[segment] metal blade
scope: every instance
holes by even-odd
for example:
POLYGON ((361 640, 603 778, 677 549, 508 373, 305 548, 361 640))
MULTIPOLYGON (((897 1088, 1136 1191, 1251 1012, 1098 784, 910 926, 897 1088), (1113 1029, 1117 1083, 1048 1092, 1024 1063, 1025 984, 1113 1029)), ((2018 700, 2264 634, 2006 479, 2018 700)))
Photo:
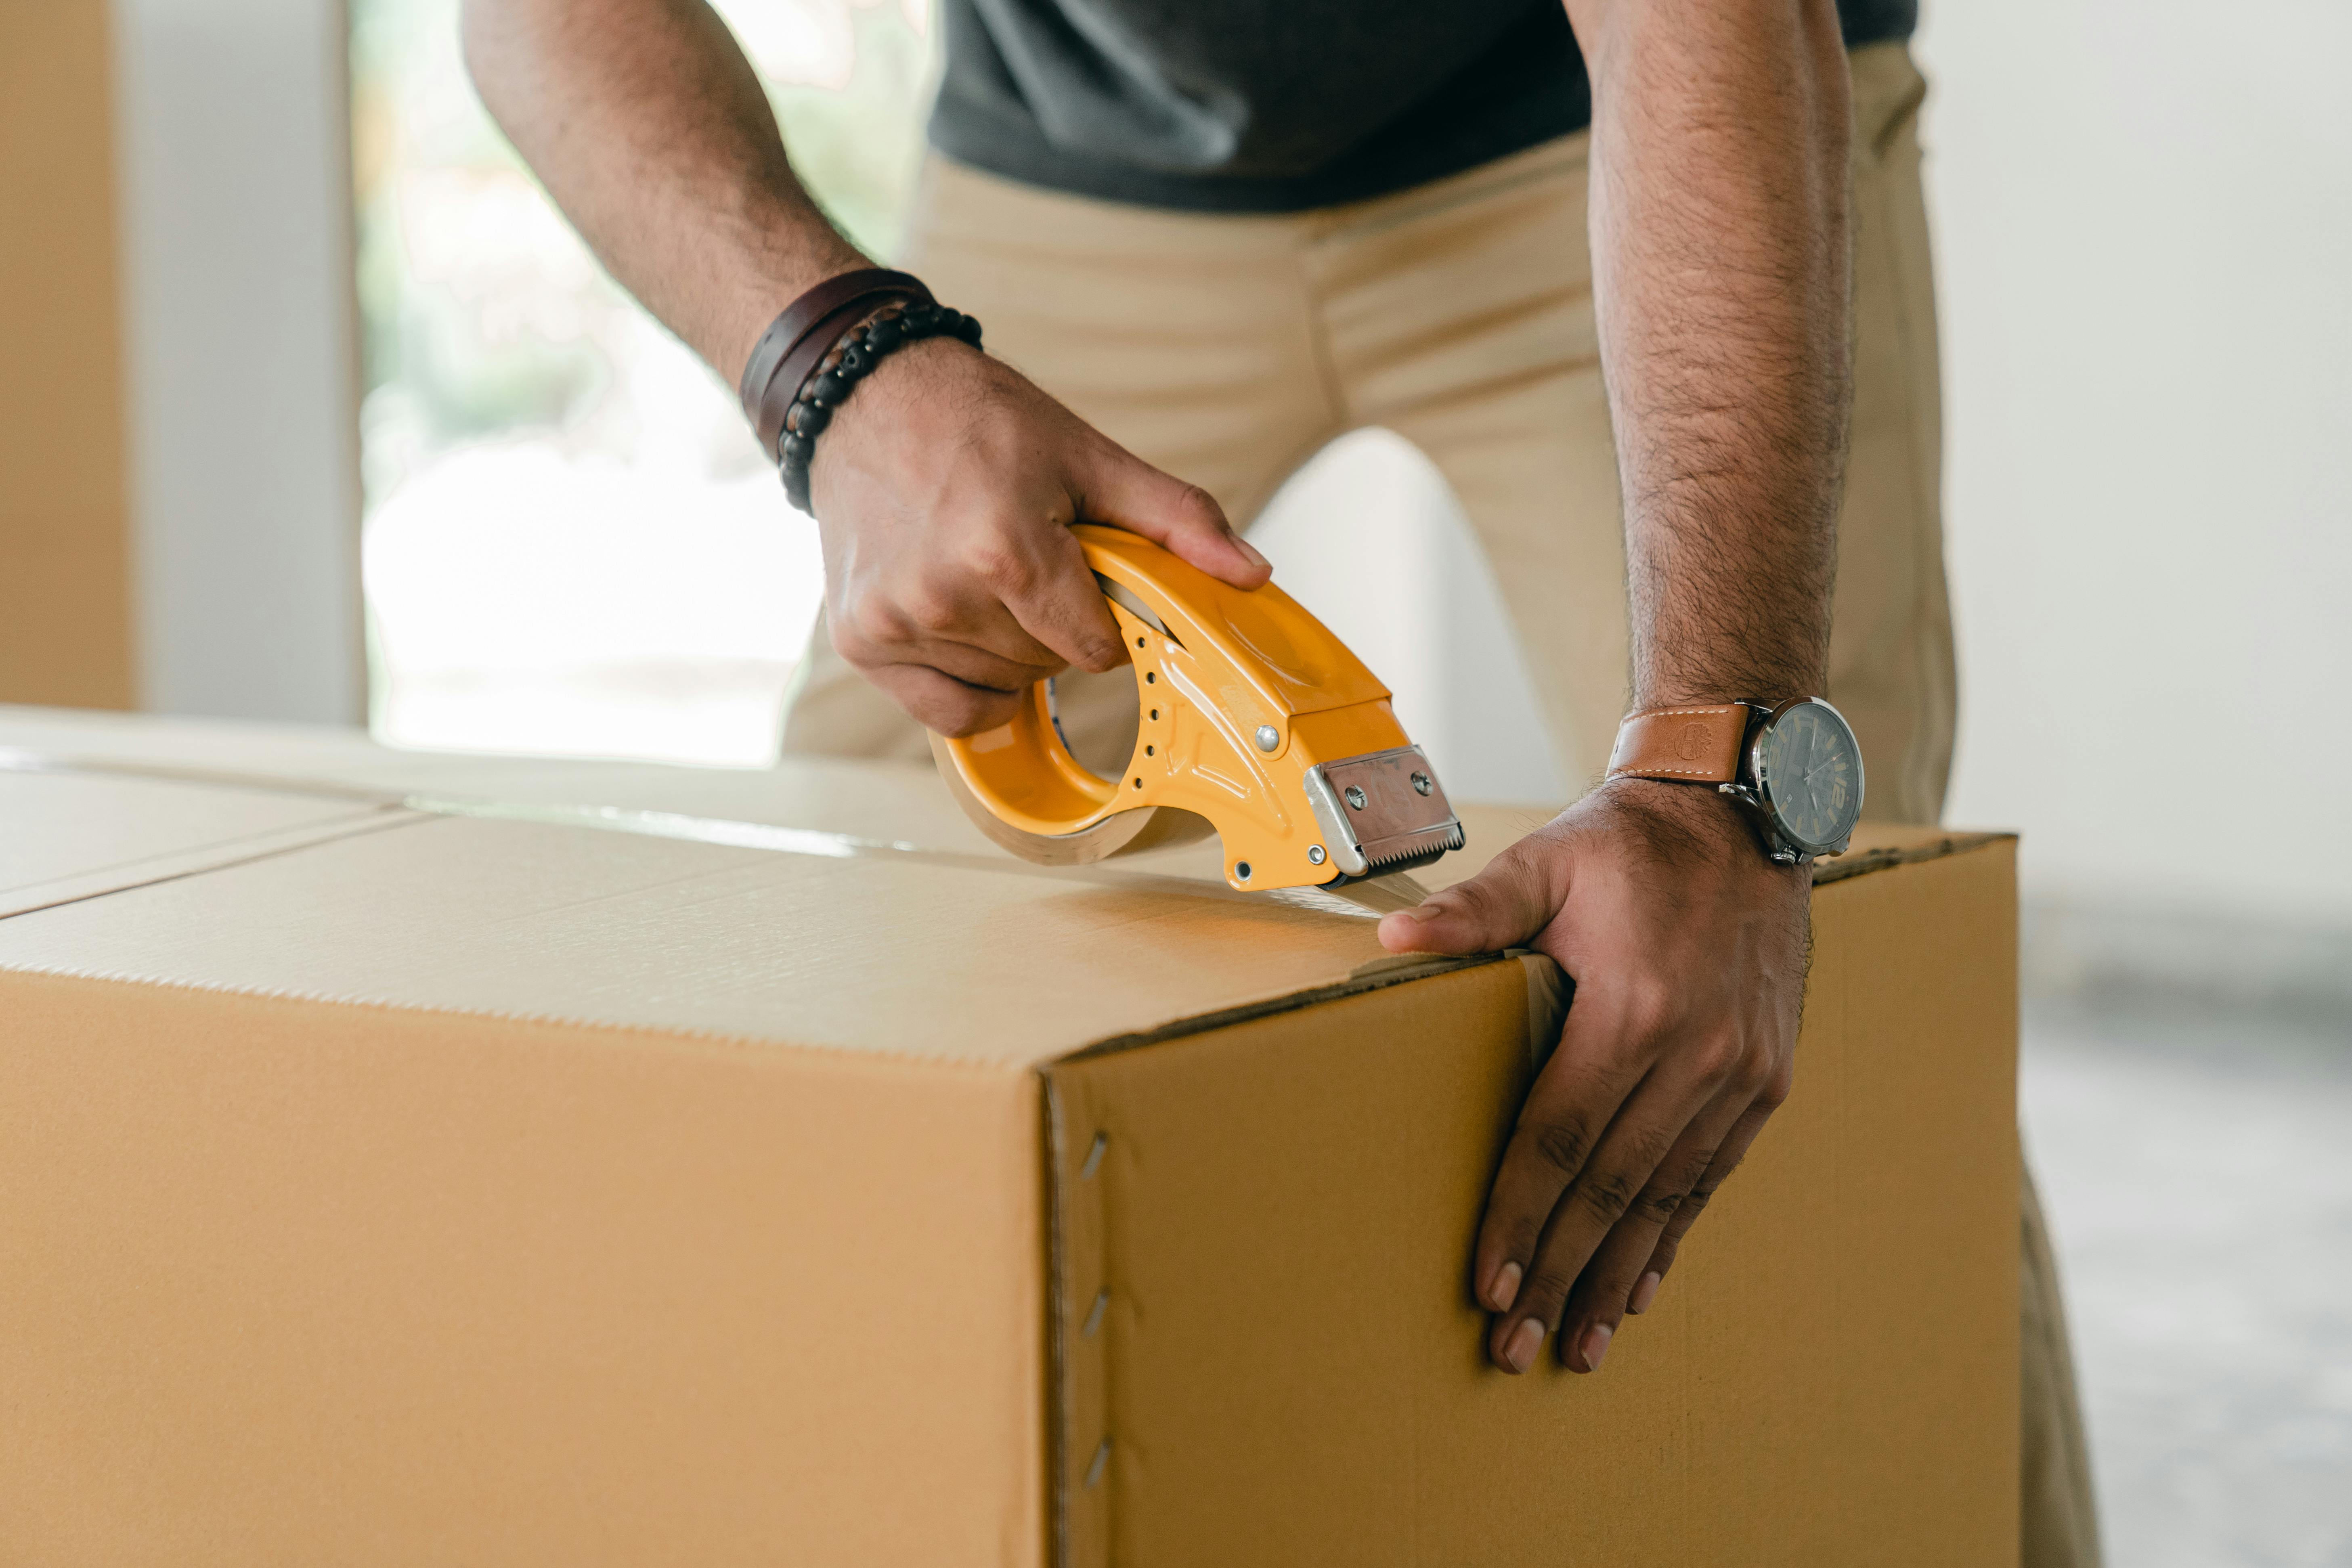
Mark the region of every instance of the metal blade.
POLYGON ((1138 619, 1181 647, 1181 643, 1169 629, 1162 619, 1138 595, 1130 589, 1097 572, 1094 578, 1107 597, 1127 610, 1138 619))
POLYGON ((1304 779, 1309 801, 1339 870, 1350 879, 1385 876, 1426 865, 1465 844, 1464 830, 1420 747, 1408 746, 1345 759, 1308 769, 1304 779))

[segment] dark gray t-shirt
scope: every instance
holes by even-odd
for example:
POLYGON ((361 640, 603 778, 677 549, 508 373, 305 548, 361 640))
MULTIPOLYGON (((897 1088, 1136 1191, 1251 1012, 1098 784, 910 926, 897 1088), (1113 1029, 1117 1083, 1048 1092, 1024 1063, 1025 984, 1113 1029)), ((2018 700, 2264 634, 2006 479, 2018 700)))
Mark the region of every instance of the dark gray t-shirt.
MULTIPOLYGON (((1444 176, 1585 127, 1590 118, 1590 85, 1560 0, 943 0, 947 68, 929 131, 933 145, 951 158, 1021 182, 1103 198, 1190 210, 1277 213, 1362 199, 1444 176)), ((1848 47, 1910 36, 1917 0, 1838 0, 1848 47)))

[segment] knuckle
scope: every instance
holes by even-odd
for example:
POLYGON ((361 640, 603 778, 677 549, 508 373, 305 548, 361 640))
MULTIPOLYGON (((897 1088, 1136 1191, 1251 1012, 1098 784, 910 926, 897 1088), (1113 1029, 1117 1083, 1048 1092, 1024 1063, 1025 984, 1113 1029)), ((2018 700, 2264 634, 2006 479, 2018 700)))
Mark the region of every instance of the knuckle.
POLYGON ((1612 1225, 1625 1214, 1634 1196, 1633 1184, 1620 1173, 1608 1172, 1598 1173, 1577 1184, 1577 1196, 1590 1213, 1604 1225, 1612 1225))
POLYGON ((1640 1206, 1643 1215, 1662 1225, 1671 1220, 1684 1204, 1685 1192, 1678 1188, 1650 1189, 1643 1194, 1640 1206))
POLYGON ((1658 1179, 1664 1175, 1664 1167, 1672 1152, 1679 1130, 1670 1123, 1657 1123, 1633 1130, 1628 1144, 1626 1163, 1630 1169, 1640 1173, 1645 1181, 1658 1179))
POLYGON ((1121 636, 1115 627, 1108 631, 1098 625, 1082 621, 1071 633, 1080 661, 1089 669, 1098 673, 1110 669, 1125 660, 1126 651, 1121 636))
POLYGON ((1680 999, 1674 987, 1654 977, 1645 976, 1630 983, 1625 1006, 1625 1016, 1631 1036, 1646 1045, 1656 1045, 1673 1037, 1680 1023, 1680 999))
POLYGON ((925 721, 929 727, 951 738, 962 738, 995 727, 998 721, 990 710, 990 705, 976 697, 941 698, 936 701, 937 719, 925 721))
POLYGON ((878 653, 878 643, 858 611, 854 609, 841 616, 829 618, 828 638, 835 653, 854 668, 863 671, 870 670, 887 662, 878 653))
POLYGON ((1699 1052, 1697 1065, 1698 1079, 1709 1090, 1738 1089, 1752 1095, 1761 1085, 1761 1069, 1769 1066, 1758 1060, 1758 1053, 1743 1046, 1736 1037, 1726 1037, 1708 1042, 1699 1052))
POLYGON ((836 649, 855 663, 870 664, 883 662, 878 651, 908 641, 906 623, 887 599, 876 595, 865 595, 852 603, 835 629, 836 649))
POLYGON ((1572 1119, 1539 1121, 1528 1130, 1528 1145, 1535 1155, 1560 1176, 1570 1179, 1582 1170, 1591 1142, 1581 1122, 1572 1119))
POLYGON ((1687 1194, 1706 1179, 1716 1163, 1719 1150, 1719 1146, 1700 1149, 1680 1163, 1676 1173, 1661 1173, 1662 1181, 1676 1187, 1679 1192, 1687 1194))
POLYGON ((975 548, 968 563, 976 578, 1002 594, 1026 593, 1036 583, 1037 572, 1034 563, 1011 541, 1001 536, 985 541, 975 548))
POLYGON ((971 732, 965 721, 969 714, 965 705, 948 698, 926 696, 908 700, 905 704, 909 713, 924 724, 926 728, 944 736, 959 738, 971 732))
POLYGON ((899 608, 907 623, 919 632, 933 637, 943 636, 956 629, 959 620, 956 605, 950 596, 929 587, 910 592, 899 608))
POLYGON ((864 648, 864 639, 852 626, 849 614, 845 614, 826 616, 827 640, 835 654, 854 666, 859 665, 864 648))
POLYGON ((1227 521, 1221 506, 1208 490, 1195 483, 1182 482, 1175 502, 1176 507, 1195 521, 1221 529, 1227 527, 1227 521))

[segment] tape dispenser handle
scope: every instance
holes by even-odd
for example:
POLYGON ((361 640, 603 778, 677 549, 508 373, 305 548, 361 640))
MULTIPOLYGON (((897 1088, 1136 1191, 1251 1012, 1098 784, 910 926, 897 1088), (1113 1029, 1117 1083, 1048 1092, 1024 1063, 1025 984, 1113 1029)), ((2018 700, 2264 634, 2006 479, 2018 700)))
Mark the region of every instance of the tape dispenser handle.
MULTIPOLYGON (((931 735, 929 743, 941 775, 971 819, 992 839, 1024 858, 1043 864, 1084 864, 1116 855, 1198 840, 1214 832, 1213 824, 1192 813, 1151 803, 1122 807, 1121 786, 1139 794, 1140 776, 1103 777, 1076 761, 1058 723, 1052 682, 1040 680, 1028 690, 1013 721, 997 729, 962 739, 931 735)), ((1137 535, 1085 525, 1076 529, 1086 560, 1131 653, 1148 647, 1152 635, 1172 638, 1166 616, 1140 591, 1107 574, 1115 559, 1159 556, 1181 567, 1180 559, 1137 535), (1097 532, 1116 532, 1116 541, 1089 538, 1097 532)), ((1141 714, 1152 711, 1147 699, 1159 685, 1158 670, 1143 668, 1147 661, 1133 661, 1141 714)))
POLYGON ((1224 841, 1234 885, 1262 886, 1276 859, 1286 879, 1325 880, 1320 862, 1306 859, 1315 842, 1301 773, 1318 760, 1409 744, 1390 707, 1388 690, 1325 626, 1272 583, 1248 592, 1223 584, 1158 545, 1122 530, 1085 523, 1072 528, 1122 633, 1137 682, 1139 732, 1126 766, 1115 779, 1096 774, 1073 757, 1055 723, 1053 700, 1045 682, 1030 689, 1012 722, 971 737, 932 742, 943 775, 972 820, 999 843, 1034 862, 1079 863, 1216 831, 1224 841))

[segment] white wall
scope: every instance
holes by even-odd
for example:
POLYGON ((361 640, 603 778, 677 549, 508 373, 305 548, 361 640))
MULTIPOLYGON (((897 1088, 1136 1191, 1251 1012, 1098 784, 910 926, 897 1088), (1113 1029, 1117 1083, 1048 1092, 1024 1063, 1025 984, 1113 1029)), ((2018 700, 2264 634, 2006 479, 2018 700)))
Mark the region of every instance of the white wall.
POLYGON ((127 327, 142 704, 157 711, 348 722, 359 719, 364 692, 357 574, 356 385, 343 18, 338 0, 115 0, 127 327))
POLYGON ((2021 826, 2030 889, 2045 900, 2202 907, 2213 912, 2352 924, 2352 8, 2339 0, 2281 0, 2245 9, 2147 0, 1928 0, 1918 53, 1934 86, 1926 122, 1946 351, 1948 530, 1965 686, 1952 821, 2021 826))
MULTIPOLYGON (((1948 822, 2022 829, 2026 896, 2043 910, 2352 928, 2352 7, 2338 0, 2279 0, 2255 15, 2126 0, 1928 0, 1917 51, 1934 83, 1926 128, 1945 351, 1948 531, 1963 676, 1960 741, 1948 822)), ((1559 799, 1558 775, 1526 739, 1537 727, 1525 671, 1507 659, 1494 681, 1463 650, 1493 640, 1501 613, 1446 499, 1412 458, 1374 443, 1334 450, 1282 496, 1263 526, 1284 582, 1365 653, 1456 795, 1471 799, 1559 799), (1400 559, 1448 563, 1377 588, 1356 583, 1346 554, 1357 530, 1388 540, 1400 559)))

